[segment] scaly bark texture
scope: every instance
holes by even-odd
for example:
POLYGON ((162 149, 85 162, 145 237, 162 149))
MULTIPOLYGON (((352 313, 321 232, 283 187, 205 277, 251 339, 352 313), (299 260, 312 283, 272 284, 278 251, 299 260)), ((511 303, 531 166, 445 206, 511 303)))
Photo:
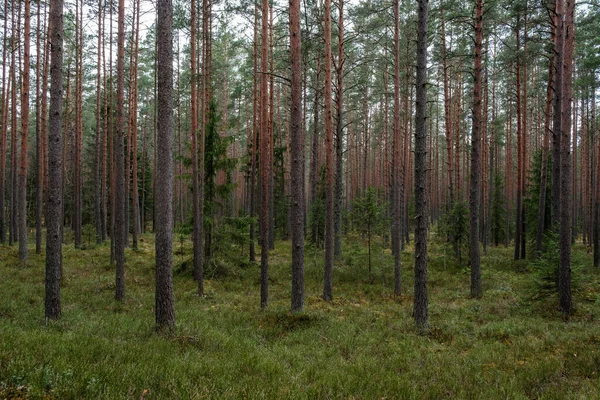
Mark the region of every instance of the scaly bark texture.
POLYGON ((125 258, 124 251, 126 239, 125 202, 126 202, 124 162, 124 136, 125 132, 124 115, 124 58, 125 36, 125 20, 124 0, 119 0, 118 7, 118 30, 117 83, 116 127, 115 148, 115 194, 114 198, 115 205, 114 209, 115 217, 114 233, 115 241, 116 279, 116 299, 123 302, 125 294, 125 258))
POLYGON ((327 301, 331 301, 333 297, 332 289, 334 226, 334 210, 333 159, 333 140, 332 117, 332 81, 331 24, 331 0, 325 0, 324 5, 325 68, 325 84, 324 89, 325 111, 325 130, 326 164, 326 208, 325 231, 325 257, 323 298, 327 301))
POLYGON ((28 257, 27 236, 27 183, 28 139, 29 115, 29 90, 30 86, 29 82, 30 76, 30 32, 31 4, 30 0, 25 0, 24 21, 23 62, 21 102, 21 139, 20 158, 19 181, 19 207, 18 211, 19 225, 19 259, 23 262, 27 262, 28 257))
POLYGON ((416 110, 415 133, 415 249, 415 264, 414 271, 415 275, 414 292, 414 318, 417 329, 427 329, 429 325, 428 311, 427 244, 427 217, 428 213, 427 206, 427 117, 427 41, 428 19, 428 0, 419 0, 418 5, 416 82, 416 110))
MULTIPOLYGON (((2 53, 2 66, 3 64, 2 73, 2 126, 0 129, 0 243, 4 244, 6 240, 5 199, 6 160, 7 152, 7 136, 8 132, 7 128, 8 124, 8 109, 10 93, 10 79, 6 81, 7 50, 8 46, 4 45, 2 53)), ((3 43, 6 43, 7 38, 8 22, 4 23, 3 38, 3 43)), ((8 0, 5 0, 4 5, 4 10, 8 10, 8 0)))
POLYGON ((394 256, 394 293, 397 297, 401 295, 401 261, 402 211, 402 196, 400 188, 401 184, 400 113, 399 75, 400 71, 399 67, 400 57, 399 26, 399 0, 393 0, 394 24, 394 102, 393 125, 392 173, 392 183, 391 187, 393 208, 392 209, 392 252, 394 256))
POLYGON ((201 229, 200 225, 201 221, 200 197, 199 188, 198 142, 198 115, 197 100, 198 102, 197 87, 196 46, 196 0, 191 1, 191 20, 190 27, 191 31, 190 42, 190 51, 191 69, 190 73, 191 81, 191 97, 190 101, 191 107, 191 129, 192 141, 191 146, 192 158, 192 197, 193 229, 192 233, 193 249, 193 257, 194 279, 196 279, 198 284, 198 295, 202 297, 204 293, 203 282, 203 270, 201 249, 200 242, 202 239, 200 235, 201 229))
POLYGON ((291 78, 290 128, 291 154, 291 190, 290 223, 292 242, 292 284, 291 307, 292 312, 301 312, 304 306, 304 195, 305 191, 304 176, 305 167, 304 156, 305 137, 302 125, 302 77, 301 60, 302 62, 300 19, 300 0, 290 0, 289 18, 290 30, 290 56, 291 78))
POLYGON ((94 168, 95 176, 95 200, 94 198, 95 214, 96 243, 101 244, 103 239, 102 230, 102 175, 101 171, 102 167, 102 154, 103 132, 101 132, 101 71, 102 26, 102 0, 98 0, 98 27, 97 50, 97 69, 96 92, 96 121, 95 144, 95 164, 94 168))
POLYGON ((572 211, 571 204, 572 199, 571 186, 571 117, 572 87, 573 58, 574 48, 574 11, 575 5, 574 0, 566 0, 563 32, 564 38, 563 71, 563 87, 561 143, 560 178, 561 193, 560 198, 560 255, 558 284, 559 288, 559 307, 564 314, 571 314, 573 308, 571 290, 571 215, 572 211))
POLYGON ((48 152, 48 196, 46 216, 46 262, 45 285, 45 319, 58 319, 61 315, 60 287, 62 263, 62 210, 63 206, 62 183, 62 149, 63 145, 62 128, 62 98, 63 94, 62 83, 63 43, 63 0, 51 0, 49 18, 51 49, 51 55, 50 73, 51 77, 48 152))
POLYGON ((482 76, 481 72, 482 64, 483 13, 483 0, 476 0, 475 30, 474 88, 473 99, 473 118, 471 142, 471 165, 470 188, 470 243, 469 250, 471 273, 471 296, 478 298, 482 296, 480 257, 479 238, 479 202, 481 159, 481 140, 480 136, 482 103, 482 76))
POLYGON ((551 63, 549 69, 546 97, 544 133, 542 152, 542 161, 540 181, 540 190, 538 206, 537 225, 535 250, 538 257, 542 252, 543 236, 545 229, 546 199, 546 191, 548 176, 548 167, 549 137, 551 134, 550 124, 551 118, 552 96, 552 87, 554 76, 554 69, 551 63))
POLYGON ((336 73, 337 78, 336 95, 336 129, 335 142, 336 160, 334 214, 334 255, 337 260, 342 256, 342 205, 343 187, 342 183, 343 175, 343 135, 344 121, 343 117, 344 113, 343 103, 344 61, 344 0, 338 0, 339 17, 338 18, 338 53, 336 73))
POLYGON ((155 245, 156 259, 156 272, 155 315, 157 332, 173 334, 175 329, 174 297, 172 277, 172 243, 173 221, 172 205, 173 197, 173 164, 172 153, 173 131, 173 53, 172 4, 171 0, 157 0, 158 21, 157 26, 157 104, 158 108, 157 129, 157 154, 160 159, 157 163, 156 178, 156 183, 159 190, 155 195, 156 223, 156 241, 155 245))
POLYGON ((260 112, 260 164, 261 202, 260 219, 261 251, 261 308, 266 308, 268 304, 268 267, 269 245, 269 173, 269 140, 268 117, 268 38, 268 18, 269 4, 268 0, 262 0, 261 55, 260 112))

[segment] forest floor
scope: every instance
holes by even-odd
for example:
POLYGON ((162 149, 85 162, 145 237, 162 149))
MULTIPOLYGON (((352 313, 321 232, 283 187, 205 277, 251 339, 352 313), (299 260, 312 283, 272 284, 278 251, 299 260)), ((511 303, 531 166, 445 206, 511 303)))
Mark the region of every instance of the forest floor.
POLYGON ((358 236, 344 242, 344 257, 334 269, 334 302, 328 303, 321 299, 323 252, 306 247, 306 311, 296 315, 290 314, 290 243, 278 241, 270 256, 270 305, 266 311, 259 308, 259 265, 230 260, 246 258, 240 253, 225 260, 219 257, 207 271, 206 298, 199 299, 188 267, 192 244, 185 242, 182 256, 179 241, 175 243, 176 336, 169 338, 154 334, 154 244, 152 235, 143 235, 137 251, 127 249, 126 300, 122 305, 114 300, 114 267, 109 265, 109 244, 76 251, 71 244, 64 247, 63 314, 61 321, 44 323, 44 257, 31 250, 28 266, 19 265, 16 247, 0 246, 0 398, 88 399, 313 398, 394 399, 534 399, 600 399, 600 272, 591 266, 591 258, 580 243, 573 248, 575 314, 566 322, 557 310, 557 297, 547 290, 548 282, 533 262, 512 260, 512 248, 489 248, 482 260, 484 295, 480 300, 469 298, 469 269, 456 263, 448 246, 432 240, 429 249, 430 332, 422 335, 414 330, 412 315, 412 246, 403 253, 402 287, 405 294, 399 298, 392 296, 393 264, 389 250, 374 249, 372 276, 368 274, 366 250, 358 236))

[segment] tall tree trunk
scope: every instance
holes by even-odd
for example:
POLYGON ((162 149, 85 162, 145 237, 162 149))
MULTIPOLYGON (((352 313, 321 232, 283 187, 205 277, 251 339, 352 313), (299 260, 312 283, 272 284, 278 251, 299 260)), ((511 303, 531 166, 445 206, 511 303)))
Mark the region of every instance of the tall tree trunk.
MULTIPOLYGON (((6 242, 5 197, 5 189, 6 170, 8 122, 9 107, 10 87, 10 71, 8 82, 6 78, 7 62, 7 45, 4 45, 2 53, 2 125, 0 133, 0 243, 4 244, 6 242)), ((5 19, 3 34, 3 43, 7 42, 8 21, 5 19)), ((4 10, 8 10, 8 0, 4 0, 4 10)))
POLYGON ((291 308, 292 312, 301 312, 304 306, 304 195, 305 191, 304 178, 304 151, 305 141, 304 130, 302 126, 302 74, 301 63, 302 59, 300 19, 300 0, 290 0, 289 18, 290 30, 290 57, 291 79, 290 127, 291 155, 291 193, 290 218, 292 241, 292 289, 291 308))
POLYGON ((36 87, 35 110, 36 115, 35 120, 36 142, 36 254, 40 254, 42 245, 42 231, 43 209, 43 195, 44 157, 42 144, 41 119, 41 113, 40 109, 41 103, 41 96, 40 92, 42 75, 41 76, 42 53, 47 60, 47 53, 42 48, 42 35, 44 31, 41 25, 41 2, 37 3, 37 23, 36 46, 36 87))
POLYGON ((397 297, 401 295, 401 238, 402 234, 401 221, 401 216, 402 212, 401 205, 403 201, 400 188, 401 182, 401 173, 400 122, 400 111, 399 76, 400 72, 399 65, 400 48, 399 33, 399 25, 400 21, 399 12, 399 0, 393 0, 394 24, 394 74, 393 72, 394 81, 393 142, 392 159, 392 195, 393 211, 392 215, 393 219, 392 226, 392 252, 394 256, 394 293, 397 297))
MULTIPOLYGON (((207 135, 207 128, 210 105, 212 98, 211 47, 212 42, 211 31, 211 0, 203 0, 203 8, 202 17, 203 31, 202 38, 203 42, 202 67, 203 71, 202 76, 202 83, 203 99, 201 113, 201 130, 199 168, 199 175, 200 179, 199 186, 199 206, 201 211, 200 218, 200 252, 203 257, 199 264, 204 264, 204 259, 207 250, 210 251, 210 246, 211 232, 206 230, 204 225, 205 197, 205 184, 206 180, 205 171, 205 143, 207 135), (208 241, 209 246, 206 245, 208 241)), ((199 294, 201 289, 199 286, 199 294)))
POLYGON ((125 36, 125 15, 124 0, 118 0, 118 33, 117 44, 118 48, 117 67, 117 94, 116 117, 115 159, 115 205, 114 209, 115 215, 115 224, 114 228, 115 244, 116 276, 116 299, 123 302, 125 294, 125 258, 124 251, 127 233, 125 229, 126 223, 125 209, 126 195, 125 189, 124 152, 125 120, 124 122, 124 58, 125 36))
POLYGON ((17 97, 18 89, 16 75, 16 71, 18 67, 16 60, 16 54, 18 51, 17 35, 18 30, 16 20, 16 2, 13 0, 11 10, 12 23, 11 24, 12 31, 11 50, 11 84, 12 88, 11 97, 11 170, 10 179, 11 179, 9 196, 10 200, 10 208, 9 221, 10 225, 9 236, 9 245, 11 245, 18 239, 17 230, 17 140, 17 97))
POLYGON ((254 29, 253 52, 253 70, 254 74, 253 83, 253 111, 251 149, 250 191, 249 192, 249 214, 251 218, 249 237, 249 261, 253 263, 256 259, 255 254, 255 226, 254 221, 256 194, 256 173, 257 153, 259 144, 257 139, 259 119, 258 80, 258 2, 254 1, 254 29))
POLYGON ((416 113, 415 136, 415 224, 415 264, 414 271, 415 275, 414 292, 414 316, 416 327, 420 330, 427 329, 429 324, 428 312, 427 267, 427 199, 426 195, 427 179, 427 44, 428 14, 428 0, 420 0, 418 4, 417 47, 416 86, 416 113))
POLYGON ((82 51, 83 43, 82 39, 83 25, 82 16, 83 2, 79 5, 79 0, 76 0, 75 21, 75 92, 74 96, 75 108, 75 133, 73 147, 74 158, 73 163, 73 170, 74 178, 73 189, 74 199, 72 220, 73 226, 75 247, 80 248, 82 241, 82 196, 81 173, 82 165, 81 161, 82 137, 82 96, 83 86, 82 82, 83 78, 82 51))
POLYGON ((543 242, 543 236, 545 228, 546 200, 546 191, 548 175, 547 171, 548 163, 549 137, 552 133, 550 127, 552 99, 552 88, 554 77, 554 69, 552 63, 550 63, 547 87, 545 112, 544 135, 542 153, 542 159, 540 183, 540 190, 538 206, 536 242, 535 248, 537 256, 541 255, 543 242))
MULTIPOLYGON (((561 204, 560 213, 560 245, 559 282, 559 306, 562 312, 568 315, 572 312, 571 279, 571 174, 571 137, 570 133, 571 129, 572 78, 574 43, 574 11, 575 5, 574 0, 567 0, 563 25, 564 50, 562 67, 563 71, 562 81, 563 89, 561 94, 562 98, 561 150, 560 169, 561 204)), ((556 0, 561 4, 563 0, 556 0)))
POLYGON ((29 111, 30 65, 30 38, 31 0, 24 0, 25 5, 24 14, 24 22, 23 63, 21 101, 21 139, 20 158, 19 181, 19 210, 18 214, 19 220, 19 259, 23 262, 27 263, 28 257, 27 236, 28 232, 27 225, 27 178, 28 144, 29 111))
POLYGON ((471 142, 471 164, 470 187, 470 243, 469 250, 471 273, 471 296, 477 298, 482 296, 480 257, 479 238, 479 205, 480 171, 481 167, 480 162, 481 136, 480 130, 481 126, 482 102, 482 76, 481 72, 482 66, 483 11, 483 0, 476 0, 475 33, 474 85, 473 98, 473 118, 471 142))
POLYGON ((158 110, 157 127, 157 154, 161 160, 157 163, 156 178, 156 183, 160 190, 155 196, 156 222, 156 242, 155 246, 156 262, 156 271, 155 318, 157 331, 173 335, 175 327, 174 298, 172 276, 172 241, 173 219, 172 207, 173 193, 173 165, 172 152, 173 130, 173 57, 172 0, 157 0, 158 21, 157 26, 157 77, 158 89, 157 106, 158 110))
POLYGON ((95 215, 96 243, 101 244, 103 239, 102 228, 102 156, 103 158, 102 149, 103 137, 106 132, 101 132, 101 64, 102 34, 102 0, 98 0, 98 27, 97 50, 97 61, 96 102, 96 119, 95 152, 95 170, 95 215))
MULTIPOLYGON (((310 203, 311 207, 314 207, 317 200, 319 175, 319 153, 318 149, 319 139, 319 93, 321 65, 321 58, 320 53, 317 55, 314 88, 313 119, 313 131, 311 143, 310 180, 310 203)), ((318 241, 319 230, 316 221, 311 221, 311 242, 316 245, 318 241)))
POLYGON ((442 51, 443 75, 444 105, 445 135, 446 135, 447 159, 448 184, 449 196, 449 205, 448 210, 451 210, 454 200, 453 169, 453 156, 452 151, 453 147, 452 136, 452 130, 451 109, 450 92, 448 80, 448 64, 446 50, 445 22, 442 8, 441 25, 442 51))
POLYGON ((261 252, 261 298, 260 302, 261 308, 266 308, 268 304, 268 270, 269 240, 269 157, 268 101, 268 77, 267 73, 268 67, 268 18, 269 4, 268 0, 262 0, 261 41, 261 55, 260 108, 260 178, 261 188, 260 192, 261 200, 260 220, 261 252))
POLYGON ((563 86, 564 30, 562 18, 564 14, 563 8, 564 4, 564 0, 554 0, 555 7, 553 20, 555 33, 554 38, 554 67, 555 71, 554 88, 553 120, 552 153, 552 183, 551 192, 552 196, 551 203, 551 224, 555 232, 558 232, 560 218, 561 202, 560 174, 561 162, 562 111, 562 104, 563 98, 562 94, 563 86))
POLYGON ((133 68, 133 100, 131 121, 132 161, 132 222, 133 226, 132 233, 132 245, 133 249, 137 249, 138 244, 139 222, 139 206, 138 183, 138 175, 137 158, 138 154, 137 135, 138 128, 137 121, 138 83, 138 59, 139 49, 138 50, 139 37, 140 1, 138 0, 135 3, 135 37, 132 48, 133 54, 133 65, 129 68, 133 68))
MULTIPOLYGON (((521 60, 519 56, 517 56, 516 65, 516 111, 517 133, 517 194, 516 215, 514 260, 520 259, 521 253, 522 235, 524 234, 522 231, 522 209, 523 205, 522 196, 522 188, 523 170, 524 166, 523 159, 524 158, 522 142, 523 142, 523 124, 521 100, 521 60)), ((518 14, 517 19, 517 25, 515 30, 517 47, 517 51, 520 51, 520 17, 518 14)))
POLYGON ((191 116, 191 124, 192 142, 191 147, 192 157, 192 195, 193 229, 192 233, 193 251, 194 279, 198 282, 198 295, 202 297, 204 292, 203 285, 203 272, 201 248, 200 242, 202 239, 200 235, 201 228, 200 227, 201 217, 199 183, 198 144, 198 140, 197 79, 196 54, 196 0, 191 1, 191 13, 190 28, 191 32, 190 41, 190 53, 191 69, 190 73, 191 81, 191 108, 190 112, 191 116))
POLYGON ((62 124, 62 98, 63 92, 62 83, 63 45, 63 0, 50 0, 49 27, 51 46, 50 61, 51 59, 50 70, 51 78, 48 153, 48 199, 46 211, 46 260, 45 283, 45 319, 58 319, 61 315, 60 287, 62 264, 62 211, 63 205, 62 182, 62 149, 63 145, 62 124))
POLYGON ((343 101, 344 55, 344 0, 338 0, 339 17, 338 18, 338 55, 336 73, 337 78, 336 97, 336 131, 335 140, 336 160, 334 214, 334 256, 339 259, 342 255, 342 204, 343 186, 342 182, 343 162, 343 134, 344 122, 343 117, 344 113, 343 106, 343 101))
POLYGON ((332 279, 333 268, 334 216, 333 148, 332 109, 332 71, 331 36, 331 0, 324 0, 324 34, 325 40, 324 44, 325 72, 324 98, 325 104, 325 135, 326 157, 326 207, 325 230, 325 252, 324 281, 323 298, 327 301, 331 301, 333 298, 332 288, 333 284, 332 279))

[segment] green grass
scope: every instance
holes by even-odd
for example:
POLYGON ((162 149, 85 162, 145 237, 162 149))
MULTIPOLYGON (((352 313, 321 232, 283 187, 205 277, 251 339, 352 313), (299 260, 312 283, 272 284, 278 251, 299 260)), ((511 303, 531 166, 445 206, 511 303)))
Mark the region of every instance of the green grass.
MULTIPOLYGON (((576 246, 574 258, 582 261, 580 286, 575 293, 576 313, 566 322, 556 308, 557 298, 537 295, 533 276, 525 262, 513 263, 510 249, 492 248, 482 257, 484 296, 481 300, 469 299, 469 269, 457 265, 444 245, 430 244, 430 333, 421 336, 412 325, 412 254, 409 246, 403 254, 403 296, 398 300, 391 295, 393 262, 388 250, 374 249, 372 278, 367 275, 366 251, 355 237, 346 243, 344 260, 334 268, 334 302, 320 300, 323 252, 306 248, 306 312, 290 315, 290 243, 279 242, 270 257, 270 306, 265 312, 259 309, 259 266, 221 261, 205 285, 207 296, 201 300, 195 296, 196 285, 181 267, 175 275, 177 335, 169 339, 154 334, 153 236, 144 235, 138 251, 127 250, 126 300, 122 305, 114 300, 114 269, 109 264, 109 245, 79 250, 64 246, 63 319, 46 324, 44 320, 44 256, 31 253, 29 266, 18 264, 16 247, 0 247, 0 398, 93 399, 307 398, 498 399, 600 399, 600 273, 589 266, 592 262, 581 245, 576 246)), ((184 260, 191 256, 189 241, 184 247, 184 260)), ((174 255, 175 264, 181 263, 181 255, 174 255)))

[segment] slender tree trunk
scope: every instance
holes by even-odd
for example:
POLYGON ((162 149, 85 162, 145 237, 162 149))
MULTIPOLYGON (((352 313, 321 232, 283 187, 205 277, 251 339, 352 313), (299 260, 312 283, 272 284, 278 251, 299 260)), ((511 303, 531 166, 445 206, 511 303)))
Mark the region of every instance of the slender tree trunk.
POLYGON ((453 147, 452 136, 452 130, 451 109, 450 92, 448 80, 448 65, 446 53, 445 21, 443 15, 443 10, 442 8, 441 25, 442 49, 443 75, 444 103, 445 135, 446 135, 447 159, 448 184, 449 194, 449 205, 448 210, 451 210, 454 200, 453 169, 453 156, 452 151, 453 147))
MULTIPOLYGON (((10 71, 8 82, 6 78, 7 62, 7 45, 3 46, 2 57, 2 125, 0 133, 0 243, 4 244, 6 242, 5 197, 6 164, 7 152, 8 117, 9 111, 10 83, 10 71)), ((4 25, 3 36, 3 43, 7 43, 8 22, 6 18, 4 25)), ((4 10, 8 10, 8 0, 4 1, 4 10)))
POLYGON ((344 0, 338 0, 339 17, 338 18, 338 55, 336 73, 337 78, 336 97, 336 131, 335 140, 336 160, 334 214, 334 257, 339 259, 342 255, 342 215, 343 175, 343 132, 344 122, 343 117, 344 113, 343 106, 343 97, 344 59, 344 0))
POLYGON ((190 53, 191 69, 190 73, 191 81, 191 111, 190 109, 191 119, 192 142, 191 146, 192 157, 192 195, 193 229, 192 233, 193 249, 194 277, 198 283, 198 295, 202 297, 204 292, 203 285, 203 273, 202 258, 200 242, 202 239, 200 235, 201 230, 200 225, 201 218, 199 185, 198 144, 198 140, 197 79, 196 54, 196 0, 191 1, 191 16, 190 27, 191 31, 190 42, 190 53))
POLYGON ((268 304, 268 267, 269 245, 269 153, 268 105, 268 77, 267 73, 268 67, 268 18, 269 4, 268 0, 262 0, 261 58, 260 105, 260 176, 261 189, 260 193, 261 197, 260 228, 261 242, 261 298, 260 302, 261 308, 266 308, 268 304))
MULTIPOLYGON (((564 43, 563 64, 562 63, 563 73, 562 81, 563 89, 561 94, 563 98, 562 105, 561 146, 560 173, 561 200, 560 217, 560 252, 559 275, 559 304, 561 311, 568 315, 572 312, 571 279, 571 178, 571 137, 570 133, 571 125, 572 81, 574 42, 574 0, 566 0, 563 30, 564 43)), ((564 0, 557 0, 560 4, 564 0)))
POLYGON ((82 33, 83 29, 82 22, 82 16, 83 2, 76 0, 75 21, 75 92, 74 96, 75 116, 75 133, 73 147, 74 158, 73 163, 73 173, 74 177, 73 188, 73 209, 72 222, 73 226, 75 247, 80 248, 82 241, 82 212, 81 208, 82 202, 81 172, 82 166, 81 160, 82 138, 82 84, 83 76, 82 53, 82 33))
MULTIPOLYGON (((43 209, 43 183, 44 169, 43 152, 41 134, 41 110, 40 112, 41 99, 40 95, 42 74, 41 76, 42 54, 47 58, 47 53, 42 50, 41 37, 44 30, 41 25, 41 2, 38 2, 37 7, 36 64, 36 87, 35 110, 36 115, 35 119, 36 141, 36 254, 40 254, 42 245, 42 231, 43 209)), ((2 207, 0 209, 3 213, 2 207)))
POLYGON ((560 219, 561 200, 560 179, 561 157, 562 116, 562 104, 563 98, 562 94, 563 86, 563 53, 564 47, 563 8, 564 0, 555 0, 554 18, 553 18, 555 34, 554 39, 554 67, 555 71, 554 88, 553 120, 552 165, 552 183, 551 192, 552 196, 551 203, 551 224, 555 232, 558 232, 558 228, 560 219))
POLYGON ((417 45, 416 88, 416 114, 415 137, 415 223, 415 253, 414 316, 416 327, 420 330, 427 329, 429 324, 428 312, 427 267, 427 198, 426 194, 427 180, 427 57, 428 0, 420 0, 418 4, 417 45))
POLYGON ((303 310, 304 304, 304 197, 305 190, 304 179, 304 151, 305 141, 304 130, 302 126, 302 74, 301 63, 302 59, 300 19, 300 0, 290 0, 289 18, 290 28, 290 56, 291 78, 291 101, 290 105, 291 111, 290 118, 291 138, 291 196, 290 217, 292 241, 292 289, 291 308, 292 312, 299 312, 303 310))
POLYGON ((139 0, 137 0, 135 6, 135 37, 132 49, 134 55, 132 69, 133 67, 133 99, 131 123, 132 159, 132 222, 133 226, 132 233, 132 245, 133 249, 137 249, 138 244, 139 222, 139 206, 138 183, 138 173, 137 158, 138 154, 137 133, 138 129, 137 122, 138 82, 138 57, 139 51, 138 47, 139 39, 139 28, 140 6, 139 0))
MULTIPOLYGON (((315 90, 313 108, 313 131, 311 143, 311 154, 310 177, 310 191, 311 207, 314 207, 317 200, 319 173, 319 153, 318 149, 319 139, 319 93, 321 65, 321 59, 320 54, 317 56, 315 78, 315 90)), ((312 221, 311 226, 311 242, 316 245, 318 241, 319 230, 316 221, 312 221)))
POLYGON ((174 298, 172 276, 172 242, 173 220, 172 205, 173 195, 173 167, 172 152, 173 130, 173 57, 172 0, 157 0, 157 12, 158 16, 157 31, 157 77, 158 89, 157 106, 158 110, 157 127, 157 153, 161 161, 157 163, 156 178, 156 183, 160 190, 155 196, 156 222, 156 242, 155 246, 156 260, 156 272, 155 317, 157 331, 168 334, 174 334, 175 328, 174 298))
POLYGON ((325 105, 325 135, 326 157, 326 207, 325 230, 325 257, 323 298, 327 301, 331 301, 333 298, 332 288, 333 284, 332 279, 333 268, 334 216, 334 205, 333 158, 333 140, 332 117, 332 80, 331 27, 331 0, 324 0, 324 14, 325 78, 324 95, 325 105))
POLYGON ((125 259, 124 250, 126 243, 126 237, 127 233, 125 229, 126 223, 125 209, 126 195, 125 189, 124 152, 124 138, 125 134, 124 113, 124 77, 125 15, 124 0, 119 0, 118 4, 118 36, 117 43, 118 47, 117 68, 117 95, 116 116, 115 161, 115 208, 114 206, 115 218, 114 232, 115 240, 116 278, 116 299, 123 302, 125 294, 125 259))
MULTIPOLYGON (((522 242, 521 238, 523 234, 522 229, 522 208, 523 204, 522 197, 523 160, 524 156, 522 150, 523 132, 521 98, 521 62, 520 57, 517 57, 516 64, 516 111, 517 133, 517 195, 516 214, 515 237, 514 259, 516 260, 520 259, 522 242)), ((518 52, 520 49, 520 16, 517 16, 516 36, 517 48, 518 52)))
POLYGON ((256 193, 256 168, 258 145, 257 135, 258 135, 259 112, 258 95, 258 5, 256 0, 254 3, 254 22, 253 59, 253 69, 254 73, 253 84, 253 117, 252 126, 251 171, 250 182, 249 205, 249 212, 251 219, 249 237, 249 259, 253 264, 256 260, 255 251, 255 226, 254 221, 256 193))
POLYGON ((471 165, 470 188, 470 249, 469 253, 470 257, 471 277, 471 296, 477 298, 482 296, 480 257, 479 238, 479 206, 480 172, 481 166, 480 162, 481 136, 480 130, 481 126, 482 102, 482 76, 481 72, 482 66, 483 11, 483 0, 476 0, 475 33, 474 87, 473 98, 473 118, 471 144, 471 165))
POLYGON ((97 70, 96 93, 96 124, 95 147, 95 214, 96 240, 97 245, 101 243, 103 239, 102 228, 102 156, 103 158, 102 149, 103 137, 105 133, 101 131, 101 64, 102 34, 102 0, 98 0, 98 27, 97 50, 97 70))
POLYGON ((20 158, 19 181, 19 230, 19 259, 23 262, 27 263, 28 257, 27 237, 28 232, 27 225, 27 177, 28 143, 29 110, 30 66, 30 34, 31 4, 31 0, 24 0, 25 5, 24 16, 24 22, 23 63, 21 101, 21 139, 20 158))
POLYGON ((546 200, 546 192, 548 173, 547 174, 549 143, 549 137, 552 133, 550 127, 552 99, 552 88, 554 76, 554 69, 552 63, 549 66, 549 76, 547 85, 545 113, 544 134, 542 153, 542 160, 540 184, 540 190, 538 206, 536 242, 536 246, 535 247, 537 256, 541 255, 543 242, 543 236, 545 228, 546 200))
POLYGON ((11 81, 13 89, 11 93, 11 175, 11 183, 9 196, 10 200, 10 217, 9 246, 18 240, 17 228, 17 97, 18 89, 16 75, 16 71, 18 67, 16 60, 16 54, 18 51, 17 34, 18 30, 16 20, 16 2, 13 0, 11 9, 12 11, 12 17, 11 64, 11 81))
POLYGON ((46 261, 45 284, 45 319, 58 319, 61 315, 60 287, 62 264, 62 210, 63 206, 62 183, 62 149, 63 145, 62 126, 62 98, 63 92, 62 83, 63 43, 63 0, 50 0, 49 31, 51 35, 50 71, 51 77, 49 130, 48 151, 48 177, 49 181, 46 220, 46 261))
POLYGON ((393 218, 392 227, 392 252, 394 256, 394 293, 397 297, 401 295, 401 235, 402 237, 401 218, 402 211, 401 207, 402 199, 400 187, 401 183, 400 136, 400 111, 399 76, 400 72, 399 65, 400 46, 399 37, 399 0, 393 0, 394 24, 394 95, 393 134, 392 167, 392 175, 393 179, 392 188, 393 218))

